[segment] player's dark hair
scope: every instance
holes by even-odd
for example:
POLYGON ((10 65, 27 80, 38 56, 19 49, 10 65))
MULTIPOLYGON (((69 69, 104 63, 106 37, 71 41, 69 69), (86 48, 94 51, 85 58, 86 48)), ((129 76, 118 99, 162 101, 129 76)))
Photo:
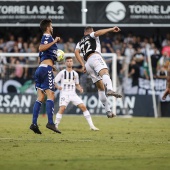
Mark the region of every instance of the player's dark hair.
POLYGON ((85 27, 84 32, 92 31, 90 30, 94 28, 90 26, 86 26, 88 27, 85 27))
POLYGON ((69 59, 72 59, 72 57, 67 57, 66 56, 65 61, 69 59))
POLYGON ((47 18, 47 19, 42 20, 40 23, 40 27, 43 33, 48 29, 46 28, 50 26, 50 23, 52 23, 52 20, 47 18))

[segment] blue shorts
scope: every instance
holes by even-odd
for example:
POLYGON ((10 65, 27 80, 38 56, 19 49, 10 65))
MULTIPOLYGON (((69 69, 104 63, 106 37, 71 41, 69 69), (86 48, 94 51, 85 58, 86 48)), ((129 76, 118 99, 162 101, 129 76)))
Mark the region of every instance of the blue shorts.
POLYGON ((50 66, 45 64, 41 64, 36 70, 35 75, 35 87, 43 91, 44 91, 48 89, 53 90, 51 91, 55 91, 54 78, 53 72, 53 68, 50 66))

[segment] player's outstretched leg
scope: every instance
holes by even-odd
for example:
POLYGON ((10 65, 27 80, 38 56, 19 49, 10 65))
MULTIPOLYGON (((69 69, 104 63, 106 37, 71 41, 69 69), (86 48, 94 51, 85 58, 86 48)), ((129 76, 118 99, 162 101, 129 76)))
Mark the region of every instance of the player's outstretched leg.
POLYGON ((103 82, 104 84, 107 88, 107 90, 106 95, 109 96, 113 96, 117 98, 121 98, 122 96, 122 95, 118 93, 113 91, 112 82, 109 75, 108 74, 104 74, 102 77, 103 82))
POLYGON ((110 108, 109 103, 106 96, 104 91, 98 91, 99 100, 100 100, 105 108, 107 117, 110 118, 112 118, 116 116, 117 115, 113 113, 110 108))

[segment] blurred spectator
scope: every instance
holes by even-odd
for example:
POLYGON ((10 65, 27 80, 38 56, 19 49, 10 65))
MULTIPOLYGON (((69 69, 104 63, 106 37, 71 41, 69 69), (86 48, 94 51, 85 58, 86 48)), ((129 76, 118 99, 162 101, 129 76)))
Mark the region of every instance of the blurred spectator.
POLYGON ((5 46, 5 43, 3 38, 0 38, 0 49, 2 49, 3 50, 5 46))
POLYGON ((59 50, 60 48, 63 52, 64 50, 65 52, 64 41, 61 37, 60 40, 57 44, 59 50))
POLYGON ((18 48, 19 52, 24 52, 23 39, 22 37, 18 37, 17 40, 16 44, 18 48))
POLYGON ((129 72, 128 77, 132 78, 132 87, 140 85, 139 84, 139 83, 138 80, 139 82, 138 78, 139 80, 140 74, 140 70, 138 65, 134 59, 132 59, 130 63, 129 70, 129 72))
MULTIPOLYGON (((27 57, 26 62, 27 66, 26 64, 25 71, 25 75, 24 77, 28 79, 32 79, 34 75, 35 69, 38 65, 39 60, 38 62, 38 60, 39 58, 35 56, 31 57, 27 57)), ((37 53, 37 49, 32 42, 31 44, 30 42, 28 49, 26 50, 30 53, 37 53)))
POLYGON ((136 53, 135 53, 133 58, 136 62, 136 65, 137 63, 140 69, 140 75, 143 76, 144 76, 143 68, 144 56, 144 52, 143 54, 140 47, 138 47, 136 53))
POLYGON ((169 64, 170 58, 168 52, 165 51, 163 54, 163 55, 159 60, 157 66, 157 70, 160 70, 163 65, 164 67, 167 71, 169 64))
POLYGON ((38 51, 39 43, 39 41, 37 37, 34 37, 31 42, 33 43, 35 49, 38 51))
POLYGON ((28 70, 31 66, 31 64, 29 68, 27 66, 28 62, 28 58, 24 57, 19 57, 18 61, 19 60, 20 67, 22 64, 23 68, 23 71, 24 69, 23 75, 22 75, 24 79, 26 79, 29 73, 28 74, 28 70))
POLYGON ((114 51, 111 45, 109 44, 111 43, 106 43, 105 46, 107 53, 114 53, 114 51))
POLYGON ((125 58, 127 64, 129 64, 132 58, 135 53, 135 49, 134 49, 132 44, 130 43, 129 43, 125 50, 124 55, 126 56, 126 60, 125 58))
POLYGON ((23 52, 28 52, 28 44, 29 43, 25 42, 23 44, 23 52))
POLYGON ((10 78, 21 79, 23 75, 24 71, 23 65, 22 65, 18 59, 17 58, 13 66, 14 67, 14 71, 10 76, 10 78))
POLYGON ((140 45, 138 41, 137 42, 137 38, 138 37, 134 36, 132 38, 132 44, 134 49, 138 49, 136 48, 140 47, 140 45))
POLYGON ((152 69, 154 77, 156 76, 157 70, 157 64, 159 60, 161 57, 159 50, 155 47, 154 46, 154 50, 152 56, 151 54, 151 59, 152 69))
MULTIPOLYGON (((147 50, 149 50, 149 54, 150 56, 154 54, 155 46, 154 42, 153 44, 152 42, 151 45, 149 49, 147 50)), ((148 54, 147 53, 147 55, 148 55, 148 54)))
POLYGON ((127 37, 124 38, 124 43, 126 43, 127 44, 132 42, 133 40, 132 33, 128 33, 127 37))
POLYGON ((149 55, 147 53, 147 49, 150 49, 151 47, 151 43, 150 45, 147 38, 143 38, 145 39, 141 42, 140 48, 141 46, 141 51, 144 55, 145 56, 149 55))
POLYGON ((12 52, 12 51, 14 48, 15 42, 15 38, 13 34, 10 34, 9 37, 9 39, 6 43, 6 44, 4 48, 5 48, 7 52, 12 52))
POLYGON ((148 59, 147 57, 143 63, 143 78, 144 78, 149 80, 150 78, 150 73, 149 68, 148 59))
POLYGON ((70 53, 74 53, 74 51, 76 44, 74 43, 74 39, 70 37, 66 43, 65 44, 65 52, 70 53))
POLYGON ((103 44, 108 44, 112 45, 112 40, 110 36, 110 33, 109 33, 105 34, 105 35, 102 41, 103 42, 105 43, 103 44))
POLYGON ((167 52, 170 57, 170 40, 167 40, 167 45, 162 48, 162 54, 165 52, 167 52))
POLYGON ((122 84, 124 75, 125 75, 126 66, 125 63, 124 56, 121 55, 121 51, 118 49, 116 50, 117 58, 117 73, 119 80, 120 84, 122 84))
POLYGON ((162 44, 162 48, 163 47, 168 45, 168 40, 170 40, 170 33, 167 33, 165 39, 163 40, 161 46, 162 44))
POLYGON ((162 67, 157 71, 157 76, 155 77, 162 79, 166 79, 167 77, 167 71, 165 67, 164 66, 160 66, 162 67))
POLYGON ((121 52, 122 48, 122 44, 119 39, 116 39, 113 43, 113 49, 116 53, 116 50, 120 50, 121 52))

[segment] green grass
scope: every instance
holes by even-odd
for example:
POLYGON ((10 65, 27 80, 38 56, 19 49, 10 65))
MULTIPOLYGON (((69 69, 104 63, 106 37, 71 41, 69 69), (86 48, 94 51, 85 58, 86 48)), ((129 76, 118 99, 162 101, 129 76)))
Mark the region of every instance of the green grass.
POLYGON ((0 114, 0 170, 17 170, 21 169, 28 170, 62 170, 118 170, 124 169, 127 170, 170 170, 170 118, 126 118, 128 119, 118 118, 109 119, 105 116, 92 116, 95 125, 101 130, 97 132, 90 131, 87 122, 83 116, 70 116, 64 115, 59 129, 62 131, 62 134, 57 134, 45 128, 47 118, 40 115, 39 120, 39 127, 43 134, 41 135, 34 134, 29 128, 32 119, 32 115, 10 114, 0 114))

